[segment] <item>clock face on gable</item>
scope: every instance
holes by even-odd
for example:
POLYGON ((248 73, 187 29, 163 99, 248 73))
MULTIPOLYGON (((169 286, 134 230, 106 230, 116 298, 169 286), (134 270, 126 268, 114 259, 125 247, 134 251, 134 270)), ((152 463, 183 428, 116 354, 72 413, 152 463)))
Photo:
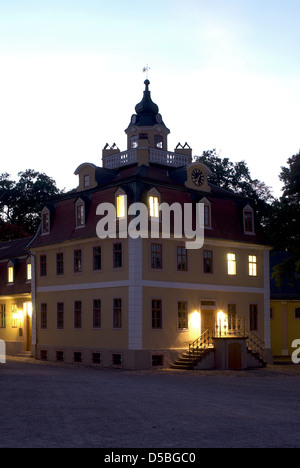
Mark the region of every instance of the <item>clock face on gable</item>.
POLYGON ((203 172, 199 169, 195 168, 192 172, 191 176, 192 182, 197 186, 199 186, 203 185, 204 181, 204 176, 203 172))

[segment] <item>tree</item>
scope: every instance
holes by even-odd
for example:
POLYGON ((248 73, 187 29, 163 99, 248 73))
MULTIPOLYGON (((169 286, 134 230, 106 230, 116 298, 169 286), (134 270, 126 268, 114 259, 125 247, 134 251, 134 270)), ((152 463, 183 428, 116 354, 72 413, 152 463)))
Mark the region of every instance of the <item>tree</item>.
POLYGON ((230 161, 229 158, 220 158, 215 149, 212 150, 204 151, 202 155, 195 160, 203 163, 210 168, 212 172, 212 176, 210 176, 210 182, 215 185, 228 191, 245 197, 251 200, 254 208, 262 225, 265 225, 270 214, 271 206, 274 201, 270 188, 265 183, 251 177, 250 171, 245 161, 235 162, 230 161))
POLYGON ((5 173, 0 176, 0 219, 3 231, 3 237, 7 237, 3 224, 5 223, 10 225, 10 229, 5 230, 9 232, 11 230, 13 236, 18 236, 17 232, 23 233, 34 234, 39 226, 40 220, 40 211, 50 198, 59 194, 60 190, 58 189, 54 180, 45 174, 29 169, 18 174, 19 179, 17 182, 10 180, 9 174, 5 173))
POLYGON ((299 153, 293 156, 287 160, 288 167, 282 167, 279 177, 283 184, 283 196, 273 204, 272 211, 272 216, 270 216, 268 226, 268 235, 275 250, 287 251, 291 254, 290 258, 286 259, 283 263, 276 266, 273 272, 273 278, 275 278, 277 285, 281 285, 282 281, 285 276, 293 277, 295 282, 300 272, 300 150, 299 153))

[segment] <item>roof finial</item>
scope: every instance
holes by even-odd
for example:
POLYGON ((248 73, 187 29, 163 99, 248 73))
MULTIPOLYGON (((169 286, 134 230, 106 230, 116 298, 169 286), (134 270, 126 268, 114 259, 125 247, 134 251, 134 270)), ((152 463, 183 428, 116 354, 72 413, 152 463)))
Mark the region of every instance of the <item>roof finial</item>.
POLYGON ((143 68, 143 72, 146 73, 146 79, 149 80, 149 70, 151 69, 147 63, 147 66, 143 68))

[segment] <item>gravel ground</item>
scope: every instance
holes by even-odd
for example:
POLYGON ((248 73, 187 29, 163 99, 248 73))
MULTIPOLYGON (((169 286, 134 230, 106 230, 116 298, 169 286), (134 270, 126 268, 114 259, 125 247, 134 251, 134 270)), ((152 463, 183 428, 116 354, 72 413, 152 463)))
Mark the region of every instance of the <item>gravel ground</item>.
POLYGON ((0 447, 50 447, 149 448, 255 447, 300 447, 300 365, 270 366, 264 369, 237 372, 227 371, 122 371, 38 362, 29 358, 8 358, 7 364, 0 364, 0 447))

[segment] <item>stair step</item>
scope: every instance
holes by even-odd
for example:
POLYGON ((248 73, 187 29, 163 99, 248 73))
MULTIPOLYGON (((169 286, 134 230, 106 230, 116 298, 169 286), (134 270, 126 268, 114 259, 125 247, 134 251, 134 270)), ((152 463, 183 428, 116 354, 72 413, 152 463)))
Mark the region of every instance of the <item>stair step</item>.
POLYGON ((194 367, 190 365, 179 364, 173 363, 171 366, 172 369, 179 369, 190 370, 194 367))

